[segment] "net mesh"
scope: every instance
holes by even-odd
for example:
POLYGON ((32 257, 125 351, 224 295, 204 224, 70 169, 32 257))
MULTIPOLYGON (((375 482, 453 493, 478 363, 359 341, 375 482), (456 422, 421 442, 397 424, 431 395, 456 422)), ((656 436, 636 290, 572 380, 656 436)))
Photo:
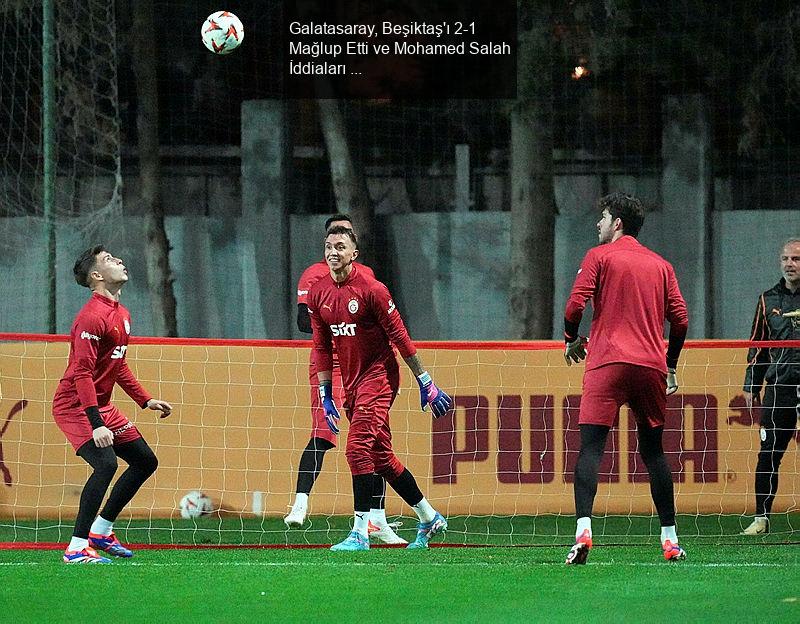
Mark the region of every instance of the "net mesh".
MULTIPOLYGON (((121 189, 120 126, 117 87, 117 50, 114 5, 112 0, 55 0, 55 130, 54 145, 57 167, 56 194, 54 210, 56 218, 70 217, 71 227, 88 232, 93 225, 121 212, 121 189)), ((2 244, 13 248, 22 246, 22 238, 30 235, 30 227, 43 219, 43 173, 42 102, 44 88, 42 66, 42 2, 0 2, 2 45, 0 49, 0 79, 5 86, 0 94, 0 144, 4 164, 0 177, 0 217, 27 217, 26 226, 19 229, 19 220, 3 218, 2 244)))
MULTIPOLYGON (((292 503, 300 455, 309 438, 310 426, 307 343, 206 342, 185 340, 132 344, 128 362, 148 391, 174 404, 172 417, 160 421, 154 412, 140 410, 120 391, 114 401, 132 418, 159 458, 159 467, 114 525, 132 542, 206 544, 323 544, 338 540, 349 525, 352 508, 351 478, 342 450, 330 450, 310 497, 309 517, 301 530, 287 530, 282 520, 292 503), (198 489, 212 499, 213 513, 194 519, 181 519, 179 504, 185 494, 198 489)), ((569 542, 574 532, 572 478, 579 440, 577 425, 582 367, 565 367, 558 343, 461 344, 424 342, 420 353, 441 386, 454 394, 455 414, 436 421, 419 411, 416 386, 407 374, 391 415, 395 453, 416 477, 428 500, 451 520, 446 541, 459 544, 525 544, 569 542)), ((680 535, 725 541, 750 522, 754 504, 753 477, 759 444, 758 430, 741 394, 746 343, 694 343, 686 347, 679 371, 680 391, 669 399, 663 446, 674 473, 680 535)), ((88 468, 66 442, 50 416, 51 397, 66 363, 68 343, 51 338, 36 340, 6 335, 0 345, 2 475, 6 483, 0 489, 0 541, 59 541, 69 536, 88 468)), ((658 534, 659 526, 651 501, 646 471, 637 456, 631 416, 623 408, 619 427, 613 430, 600 471, 600 483, 595 506, 595 537, 607 540, 644 540, 658 534)), ((781 541, 797 538, 800 476, 795 452, 785 456, 768 539, 781 541)), ((386 502, 388 516, 402 523, 399 535, 412 539, 416 521, 410 509, 389 489, 386 502)), ((340 441, 347 439, 345 419, 340 441)))

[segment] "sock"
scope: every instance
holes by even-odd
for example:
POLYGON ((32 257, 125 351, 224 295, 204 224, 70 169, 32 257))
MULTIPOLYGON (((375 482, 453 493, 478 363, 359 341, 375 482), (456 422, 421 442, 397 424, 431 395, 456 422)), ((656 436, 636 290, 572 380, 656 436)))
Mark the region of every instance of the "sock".
POLYGON ((667 539, 674 544, 678 544, 678 541, 675 524, 671 526, 666 526, 661 528, 661 539, 662 545, 667 539))
MULTIPOLYGON (((418 486, 414 477, 408 469, 404 468, 401 474, 388 483, 408 505, 415 507, 423 499, 423 495, 418 486)), ((372 507, 381 507, 373 503, 372 507)))
POLYGON ((111 534, 113 527, 113 523, 105 519, 100 516, 98 516, 94 521, 90 528, 90 532, 98 535, 107 536, 111 534))
POLYGON ((79 551, 84 549, 88 547, 88 539, 80 538, 73 536, 67 548, 68 551, 79 551))
POLYGON ((306 511, 308 506, 308 494, 299 492, 296 495, 295 501, 292 507, 293 510, 301 510, 306 511))
POLYGON ((584 530, 588 530, 590 538, 592 536, 591 523, 591 517, 582 517, 577 519, 576 540, 583 534, 584 530))
POLYGON ((359 533, 366 538, 368 534, 369 513, 356 511, 354 514, 354 521, 353 530, 359 533))
POLYGON ((418 504, 413 506, 413 508, 417 514, 420 522, 425 523, 431 522, 436 515, 436 511, 430 504, 424 496, 418 504))
POLYGON ((370 521, 375 525, 381 527, 386 525, 387 521, 385 513, 385 509, 374 509, 374 508, 370 510, 370 521))

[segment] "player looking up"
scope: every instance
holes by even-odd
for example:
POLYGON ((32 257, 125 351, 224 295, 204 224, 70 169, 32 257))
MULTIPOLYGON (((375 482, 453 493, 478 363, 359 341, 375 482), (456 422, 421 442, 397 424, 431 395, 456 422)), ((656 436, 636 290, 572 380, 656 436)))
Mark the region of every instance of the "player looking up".
POLYGON ((399 388, 399 368, 391 344, 395 345, 416 378, 420 388, 421 407, 424 411, 430 405, 434 418, 442 417, 453 404, 448 395, 436 387, 420 361, 403 322, 387 288, 354 262, 358 255, 356 236, 351 229, 339 225, 329 228, 324 245, 324 253, 330 274, 312 285, 308 295, 308 306, 313 332, 313 356, 316 362, 320 396, 327 420, 334 430, 338 428, 339 413, 334 401, 331 384, 334 346, 338 355, 345 392, 344 406, 350 417, 346 454, 352 477, 355 516, 353 529, 345 540, 331 548, 336 551, 368 550, 368 519, 373 486, 373 472, 382 475, 389 484, 417 513, 419 522, 416 539, 406 548, 427 548, 430 538, 446 529, 448 523, 423 496, 411 472, 397 459, 392 450, 389 411, 399 388))
POLYGON ((586 359, 579 416, 580 451, 575 470, 574 489, 577 522, 576 541, 566 560, 566 564, 585 564, 592 545, 591 515, 598 484, 598 472, 610 428, 616 424, 621 406, 627 402, 636 421, 640 454, 648 470, 652 497, 660 518, 662 551, 666 561, 685 559, 685 551, 679 546, 676 532, 672 474, 662 448, 667 395, 674 393, 678 387, 675 370, 688 328, 687 309, 671 264, 635 240, 645 217, 640 199, 623 193, 613 193, 599 199, 600 219, 597 224, 599 245, 589 250, 582 262, 566 305, 564 326, 566 362, 570 365, 586 359), (593 309, 588 356, 585 347, 587 340, 578 334, 583 311, 591 298, 593 309), (663 328, 665 318, 670 324, 669 344, 665 356, 663 328))
POLYGON ((109 563, 110 559, 97 555, 96 548, 118 557, 130 557, 134 554, 119 542, 113 532, 113 523, 120 512, 157 468, 157 458, 138 430, 119 409, 110 402, 115 382, 141 407, 161 411, 161 418, 169 416, 172 409, 170 403, 152 398, 142 387, 128 366, 125 357, 131 328, 130 313, 119 302, 121 289, 129 278, 124 264, 100 244, 83 252, 72 269, 77 283, 90 289, 93 294, 76 316, 71 328, 68 366, 57 388, 53 401, 53 418, 81 458, 94 468, 82 491, 72 538, 63 556, 65 563, 109 563), (128 463, 128 467, 116 482, 99 517, 97 513, 116 470, 118 457, 128 463))
MULTIPOLYGON (((309 357, 309 377, 311 392, 311 411, 312 425, 310 438, 301 456, 298 471, 295 499, 290 512, 284 519, 287 527, 301 527, 307 515, 309 495, 322 468, 325 453, 336 446, 338 434, 328 426, 322 406, 314 357, 309 357)), ((373 490, 369 521, 369 537, 387 544, 403 544, 407 541, 398 536, 385 517, 385 479, 376 473, 373 482, 373 490)), ((329 276, 330 271, 324 259, 307 268, 300 277, 297 290, 297 326, 299 331, 310 334, 312 330, 307 305, 307 297, 310 287, 321 278, 329 276)), ((332 369, 332 383, 335 402, 341 406, 344 395, 338 359, 334 350, 332 369)), ((350 216, 345 214, 335 214, 325 221, 326 232, 330 226, 344 226, 354 230, 350 216)), ((374 278, 374 274, 368 266, 359 264, 360 269, 367 275, 374 278)))

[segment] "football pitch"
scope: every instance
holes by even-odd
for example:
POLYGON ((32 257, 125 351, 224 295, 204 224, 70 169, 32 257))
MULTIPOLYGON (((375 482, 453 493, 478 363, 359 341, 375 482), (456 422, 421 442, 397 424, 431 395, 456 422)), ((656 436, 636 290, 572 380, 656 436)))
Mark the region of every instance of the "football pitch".
MULTIPOLYGON (((204 518, 196 522, 172 521, 170 528, 158 529, 137 520, 116 528, 122 541, 168 545, 138 550, 132 560, 117 560, 111 565, 63 565, 59 549, 0 549, 0 612, 5 622, 73 622, 102 618, 117 622, 152 622, 190 620, 194 622, 342 622, 357 619, 372 622, 691 621, 750 621, 795 622, 800 620, 800 552, 797 543, 797 514, 775 517, 772 534, 754 539, 728 534, 740 517, 681 518, 678 525, 684 527, 681 543, 689 554, 686 561, 670 564, 662 560, 657 537, 629 534, 638 529, 629 518, 610 518, 595 524, 595 546, 586 566, 566 567, 563 562, 570 543, 571 518, 542 518, 535 538, 519 539, 520 545, 476 546, 478 542, 508 544, 508 536, 491 537, 496 528, 509 526, 495 520, 488 535, 477 536, 483 527, 472 525, 476 518, 453 518, 445 542, 457 545, 412 552, 401 548, 376 548, 360 553, 332 553, 326 548, 306 547, 342 539, 346 533, 347 518, 318 518, 316 524, 325 530, 281 532, 278 521, 204 518), (259 532, 260 548, 224 548, 225 542, 250 541, 259 532), (199 545, 209 543, 205 548, 176 548, 169 545, 199 545)), ((63 525, 47 527, 40 522, 37 526, 3 525, 0 540, 21 540, 34 533, 39 541, 65 542, 70 529, 63 525)), ((399 532, 408 539, 414 534, 406 525, 399 532)), ((536 518, 519 518, 519 528, 536 518)))

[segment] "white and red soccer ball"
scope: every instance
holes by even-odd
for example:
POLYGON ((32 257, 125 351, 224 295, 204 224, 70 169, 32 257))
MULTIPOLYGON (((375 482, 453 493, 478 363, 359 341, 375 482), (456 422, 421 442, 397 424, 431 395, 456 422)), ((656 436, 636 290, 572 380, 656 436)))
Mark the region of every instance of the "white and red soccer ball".
POLYGON ((217 11, 208 16, 201 28, 201 35, 203 43, 211 52, 222 55, 230 53, 240 45, 244 37, 244 29, 242 23, 237 16, 228 11, 217 11))
POLYGON ((210 514, 213 510, 213 505, 210 497, 200 491, 195 490, 187 493, 180 501, 179 506, 181 517, 185 519, 197 518, 203 515, 210 514))

